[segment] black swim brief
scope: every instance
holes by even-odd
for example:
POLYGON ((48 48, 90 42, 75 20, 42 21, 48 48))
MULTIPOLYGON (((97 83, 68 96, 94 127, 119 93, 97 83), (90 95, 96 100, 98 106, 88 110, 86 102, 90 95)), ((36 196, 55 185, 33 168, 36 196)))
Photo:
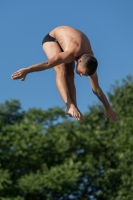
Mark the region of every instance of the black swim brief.
POLYGON ((57 42, 57 40, 53 37, 48 34, 43 38, 42 45, 46 42, 57 42))

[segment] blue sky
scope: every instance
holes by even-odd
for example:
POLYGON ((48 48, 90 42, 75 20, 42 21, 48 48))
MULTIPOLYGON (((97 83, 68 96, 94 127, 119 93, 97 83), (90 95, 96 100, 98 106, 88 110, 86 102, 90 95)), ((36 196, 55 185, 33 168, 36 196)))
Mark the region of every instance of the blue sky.
MULTIPOLYGON (((69 25, 81 30, 87 35, 91 43, 95 56, 98 60, 99 65, 98 68, 99 83, 105 94, 109 91, 115 80, 120 80, 130 74, 132 74, 133 64, 133 0, 113 0, 109 1, 105 0, 68 0, 64 1, 58 0, 39 0, 19 1, 15 0, 11 1, 0 1, 0 76, 0 103, 3 103, 5 100, 16 99, 20 100, 23 109, 26 110, 33 107, 45 109, 56 106, 64 107, 64 104, 56 88, 55 81, 55 74, 53 68, 45 71, 29 74, 24 82, 18 80, 14 81, 10 78, 12 73, 21 68, 26 67, 41 62, 46 61, 47 59, 42 49, 41 43, 44 36, 54 28, 61 25, 69 25)), ((93 105, 94 102, 98 102, 97 97, 92 92, 88 77, 79 77, 76 73, 75 82, 77 90, 77 100, 79 108, 83 113, 87 111, 89 105, 93 105)))

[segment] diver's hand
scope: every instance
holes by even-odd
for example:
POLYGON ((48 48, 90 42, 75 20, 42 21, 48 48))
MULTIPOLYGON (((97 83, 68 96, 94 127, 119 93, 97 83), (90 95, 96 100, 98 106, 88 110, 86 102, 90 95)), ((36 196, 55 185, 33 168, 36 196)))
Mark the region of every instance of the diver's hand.
POLYGON ((22 80, 20 81, 24 81, 26 77, 26 76, 28 73, 28 69, 27 68, 23 68, 19 70, 18 71, 13 73, 11 76, 11 77, 13 80, 20 79, 22 80))
POLYGON ((109 117, 115 122, 119 121, 118 120, 118 119, 115 113, 111 107, 109 107, 109 108, 105 110, 105 119, 107 119, 109 117))

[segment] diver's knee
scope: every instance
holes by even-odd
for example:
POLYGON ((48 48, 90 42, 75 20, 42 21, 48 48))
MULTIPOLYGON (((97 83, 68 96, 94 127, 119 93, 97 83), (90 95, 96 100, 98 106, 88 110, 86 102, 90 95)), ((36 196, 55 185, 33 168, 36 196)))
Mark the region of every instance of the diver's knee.
POLYGON ((63 76, 67 77, 67 72, 66 68, 64 64, 61 64, 61 65, 54 67, 55 73, 56 71, 56 76, 63 76))

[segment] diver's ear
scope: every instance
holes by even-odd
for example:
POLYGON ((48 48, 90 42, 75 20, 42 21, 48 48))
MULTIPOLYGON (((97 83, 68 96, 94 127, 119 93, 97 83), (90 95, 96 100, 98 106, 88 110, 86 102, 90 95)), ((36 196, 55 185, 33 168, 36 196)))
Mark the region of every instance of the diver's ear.
POLYGON ((79 56, 77 59, 78 64, 79 63, 83 60, 81 58, 83 57, 79 56))
POLYGON ((81 57, 79 60, 78 58, 78 63, 82 62, 81 61, 81 57))

